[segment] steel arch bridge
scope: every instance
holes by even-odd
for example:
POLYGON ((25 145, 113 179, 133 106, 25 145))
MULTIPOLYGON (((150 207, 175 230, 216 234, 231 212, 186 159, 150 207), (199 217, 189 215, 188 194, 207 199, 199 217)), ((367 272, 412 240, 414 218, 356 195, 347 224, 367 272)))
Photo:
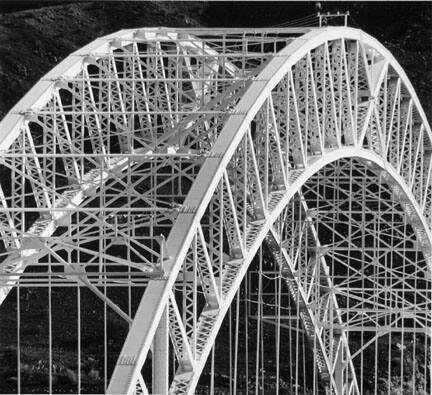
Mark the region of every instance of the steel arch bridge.
POLYGON ((67 372, 73 392, 142 393, 191 393, 217 390, 218 369, 229 365, 228 380, 231 393, 269 393, 268 381, 275 382, 271 393, 338 394, 387 393, 431 393, 432 139, 429 124, 408 78, 393 56, 376 40, 360 30, 344 27, 320 28, 208 29, 149 28, 123 31, 98 39, 69 56, 36 84, 0 123, 1 179, 0 321, 2 325, 0 349, 13 354, 14 380, 4 381, 2 390, 27 392, 37 376, 45 375, 44 388, 51 393, 61 390, 59 369, 67 372), (67 366, 65 346, 73 342, 75 367, 67 366), (84 331, 96 333, 89 341, 84 331))

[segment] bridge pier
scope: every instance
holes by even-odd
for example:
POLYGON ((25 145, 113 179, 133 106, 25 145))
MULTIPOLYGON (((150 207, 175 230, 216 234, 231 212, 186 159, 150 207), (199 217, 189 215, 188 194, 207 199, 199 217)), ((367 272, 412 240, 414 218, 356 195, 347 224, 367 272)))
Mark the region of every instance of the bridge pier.
POLYGON ((169 345, 168 341, 169 337, 168 326, 168 310, 166 307, 163 312, 153 340, 153 351, 152 374, 152 394, 167 394, 169 389, 168 379, 169 377, 169 345))

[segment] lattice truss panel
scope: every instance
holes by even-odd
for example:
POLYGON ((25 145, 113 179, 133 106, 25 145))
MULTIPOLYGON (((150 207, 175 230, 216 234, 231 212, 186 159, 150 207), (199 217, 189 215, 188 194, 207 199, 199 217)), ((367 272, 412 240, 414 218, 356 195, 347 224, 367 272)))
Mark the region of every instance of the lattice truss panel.
MULTIPOLYGON (((262 34, 245 36, 239 48, 238 37, 209 37, 209 41, 197 40, 187 33, 181 34, 154 30, 120 34, 92 46, 93 52, 82 51, 75 75, 61 75, 50 84, 49 97, 40 108, 31 108, 24 111, 13 110, 12 117, 19 113, 21 122, 14 129, 13 143, 3 151, 1 169, 4 181, 1 192, 2 205, 3 273, 21 273, 29 262, 35 262, 43 256, 51 255, 63 270, 66 251, 75 255, 65 267, 116 266, 131 267, 150 276, 160 276, 161 248, 163 235, 167 235, 178 210, 202 162, 220 131, 226 117, 233 108, 250 80, 281 44, 285 46, 287 39, 280 37, 265 38, 262 34)), ((8 287, 2 289, 2 301, 8 292, 8 287)), ((52 78, 44 77, 42 84, 52 78)))
MULTIPOLYGON (((104 355, 104 390, 115 393, 169 392, 182 394, 193 392, 225 315, 249 265, 262 243, 269 247, 301 315, 301 324, 312 344, 320 379, 328 393, 362 393, 356 360, 364 350, 350 347, 351 332, 382 334, 408 328, 430 335, 431 203, 431 131, 408 79, 390 54, 374 40, 358 30, 343 28, 323 29, 274 29, 242 31, 147 29, 121 32, 98 40, 68 58, 41 81, 1 123, 1 217, 2 249, 0 301, 7 305, 10 291, 25 285, 62 286, 72 283, 87 287, 129 324, 127 336, 113 373, 104 355), (139 306, 122 308, 106 293, 106 286, 145 289, 139 306), (299 220, 288 221, 290 203, 297 201, 299 220), (378 198, 378 207, 368 207, 367 194, 378 198), (160 333, 169 332, 169 342, 161 344, 160 333), (359 195, 364 204, 358 205, 352 197, 359 195), (291 199, 301 189, 300 199, 291 199)), ((52 354, 50 350, 49 389, 52 393, 52 354)))
MULTIPOLYGON (((315 349, 317 365, 322 384, 329 382, 320 363, 320 342, 323 341, 323 353, 334 376, 337 392, 348 393, 356 377, 359 392, 385 393, 400 390, 427 391, 429 387, 430 340, 432 283, 427 261, 423 255, 423 248, 409 219, 409 211, 382 174, 369 164, 350 159, 342 159, 330 164, 313 176, 283 210, 276 223, 277 234, 282 241, 279 247, 269 240, 268 245, 279 264, 281 278, 285 280, 310 346, 315 349), (410 345, 405 357, 415 361, 409 367, 404 358, 404 344, 410 345), (402 349, 402 356, 391 350, 396 345, 402 349), (397 378, 395 366, 399 363, 402 373, 397 378), (345 340, 350 350, 344 349, 345 340)), ((309 388, 319 393, 318 383, 308 382, 309 388)))

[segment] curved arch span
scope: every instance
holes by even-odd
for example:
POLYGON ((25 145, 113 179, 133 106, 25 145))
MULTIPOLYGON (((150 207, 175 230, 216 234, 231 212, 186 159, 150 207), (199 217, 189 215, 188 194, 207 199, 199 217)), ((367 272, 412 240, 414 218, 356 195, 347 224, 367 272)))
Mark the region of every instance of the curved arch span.
MULTIPOLYGON (((257 251, 265 243, 275 262, 299 314, 305 335, 312 348, 321 387, 333 393, 362 393, 363 383, 355 361, 369 343, 356 348, 349 339, 349 331, 362 326, 377 333, 413 329, 430 336, 430 296, 432 261, 432 137, 430 127, 410 82, 399 64, 379 42, 358 29, 328 28, 220 30, 155 28, 123 31, 101 38, 76 52, 45 76, 14 108, 0 124, 1 173, 6 181, 0 180, 1 225, 0 306, 11 303, 9 293, 24 284, 34 285, 33 277, 41 267, 46 287, 75 283, 89 289, 130 326, 111 379, 108 372, 109 358, 105 350, 104 362, 108 393, 148 393, 143 366, 153 366, 152 392, 193 393, 227 311, 257 251), (328 203, 338 215, 344 210, 356 220, 363 239, 372 238, 376 255, 362 254, 367 273, 368 259, 377 263, 382 243, 393 248, 408 262, 409 270, 400 269, 398 261, 380 266, 395 287, 386 304, 362 294, 363 301, 352 306, 343 293, 347 285, 335 277, 347 262, 357 262, 355 235, 346 249, 336 220, 320 206, 329 193, 319 190, 328 173, 337 180, 329 190, 347 194, 342 179, 351 178, 362 191, 361 221, 354 214, 355 197, 348 195, 349 209, 330 197, 328 203), (382 222, 364 222, 370 217, 387 219, 387 225, 401 234, 407 231, 407 243, 366 229, 382 222), (127 308, 106 292, 107 285, 130 287, 127 308), (321 229, 324 225, 340 238, 339 244, 324 243, 321 229), (145 290, 138 308, 131 296, 131 286, 145 290), (410 294, 419 281, 425 288, 420 302, 410 294), (309 266, 323 275, 321 284, 305 274, 309 266), (364 312, 365 306, 386 317, 385 324, 364 312), (375 203, 366 203, 365 190, 375 197, 375 203), (331 251, 344 251, 346 262, 331 251), (299 223, 295 230, 287 226, 288 221, 299 223), (403 282, 402 294, 395 288, 403 282), (320 299, 311 299, 312 289, 320 299), (378 191, 368 177, 380 185, 378 191), (169 360, 171 348, 176 356, 169 360), (295 256, 303 256, 303 265, 295 256)), ((53 392, 52 367, 52 324, 50 320, 49 392, 53 392)), ((377 279, 374 286, 387 293, 389 286, 377 279)), ((90 353, 78 340, 78 356, 90 353)), ((82 385, 78 374, 78 392, 82 385)))
MULTIPOLYGON (((385 80, 392 73, 396 73, 410 97, 411 112, 414 106, 422 123, 417 132, 423 129, 426 148, 431 140, 431 131, 417 97, 404 72, 389 52, 373 38, 358 30, 346 28, 328 28, 310 32, 293 42, 280 52, 265 68, 241 99, 234 114, 228 119, 220 136, 212 150, 215 155, 206 160, 184 203, 185 207, 196 207, 196 213, 180 213, 167 241, 168 260, 165 267, 167 275, 166 281, 151 282, 144 296, 118 363, 114 372, 109 391, 113 393, 130 391, 135 385, 136 376, 145 359, 164 307, 169 303, 172 288, 207 207, 218 188, 223 189, 222 183, 230 184, 227 168, 235 153, 248 137, 252 121, 265 104, 273 100, 271 94, 288 74, 288 86, 292 79, 292 69, 313 50, 338 40, 351 40, 357 44, 357 54, 361 53, 366 64, 372 64, 371 69, 365 72, 369 90, 367 94, 368 102, 366 118, 370 119, 375 110, 375 102, 385 80), (121 364, 121 356, 132 356, 133 364, 121 364), (374 65, 375 57, 381 58, 374 65), (146 335, 138 338, 137 333, 146 335), (148 321, 148 316, 155 317, 148 321)), ((210 318, 202 317, 203 321, 212 321, 206 326, 212 328, 205 335, 205 346, 200 354, 200 360, 187 363, 188 369, 180 368, 171 388, 175 392, 191 392, 196 384, 222 319, 251 260, 276 218, 294 194, 304 182, 303 174, 314 168, 306 159, 313 151, 299 136, 297 143, 303 157, 297 160, 297 167, 287 168, 282 188, 287 190, 287 197, 278 196, 277 209, 269 210, 271 197, 267 196, 267 208, 261 218, 264 222, 257 227, 252 221, 243 233, 252 232, 252 245, 238 243, 244 266, 240 266, 223 303, 219 304, 219 310, 210 318)), ((351 129, 345 139, 350 144, 343 144, 340 130, 332 144, 341 151, 323 149, 324 136, 320 136, 321 147, 317 149, 327 163, 339 157, 352 156, 365 159, 368 155, 359 152, 365 147, 376 153, 369 160, 390 174, 393 179, 398 180, 397 187, 402 189, 417 217, 421 223, 418 231, 423 237, 422 241, 425 255, 430 257, 431 233, 424 216, 425 208, 412 193, 408 185, 414 180, 401 180, 395 168, 401 169, 401 163, 391 163, 387 157, 382 158, 385 147, 380 131, 375 130, 382 145, 377 148, 370 143, 374 136, 369 133, 369 141, 365 142, 368 130, 374 128, 364 122, 360 130, 351 129), (379 161, 375 155, 382 156, 379 161)), ((336 389, 337 383, 332 380, 331 386, 336 389)), ((321 162, 313 158, 312 163, 321 162)), ((238 238, 242 236, 237 228, 238 238)), ((359 392, 351 387, 349 391, 359 392)))

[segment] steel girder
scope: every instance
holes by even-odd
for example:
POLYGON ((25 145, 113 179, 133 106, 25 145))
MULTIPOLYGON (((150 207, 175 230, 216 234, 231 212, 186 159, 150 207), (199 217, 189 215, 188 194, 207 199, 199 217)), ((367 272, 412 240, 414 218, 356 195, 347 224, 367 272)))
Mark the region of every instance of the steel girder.
MULTIPOLYGON (((25 213, 26 202, 7 193, 3 195, 2 235, 9 252, 1 265, 6 277, 2 286, 2 302, 30 262, 36 262, 48 254, 78 273, 77 281, 88 282, 85 270, 58 255, 56 251, 90 251, 73 243, 74 238, 49 240, 57 229, 72 222, 67 218, 110 187, 135 173, 142 174, 138 182, 126 183, 129 201, 122 203, 130 210, 141 191, 133 191, 149 177, 158 177, 158 169, 139 168, 142 163, 155 163, 160 158, 187 162, 189 167, 177 164, 176 171, 189 180, 184 199, 173 213, 173 190, 169 199, 164 203, 161 190, 147 196, 147 205, 140 210, 168 211, 172 222, 165 229, 167 237, 159 240, 160 247, 148 247, 144 239, 136 243, 156 259, 141 252, 142 263, 114 259, 115 264, 127 264, 156 279, 149 281, 113 374, 108 393, 128 393, 147 390, 140 372, 154 340, 156 329, 165 310, 178 368, 170 388, 175 393, 193 392, 224 316, 254 255, 266 237, 281 267, 290 267, 289 259, 273 226, 296 192, 320 169, 342 158, 358 158, 380 173, 402 203, 431 270, 430 200, 432 183, 430 154, 431 131, 411 84, 391 54, 375 40, 361 31, 347 28, 314 29, 293 40, 302 30, 280 29, 273 34, 282 38, 271 52, 229 48, 230 41, 216 40, 209 45, 189 32, 151 29, 135 32, 126 31, 98 40, 74 54, 45 77, 0 124, 3 164, 21 181, 30 183, 34 191, 34 212, 45 214, 27 230, 24 216, 13 215, 15 206, 25 213), (199 312, 192 299, 179 308, 175 285, 179 277, 186 278, 192 270, 195 284, 203 289, 205 305, 199 312), (49 157, 58 152, 63 164, 61 168, 73 186, 60 189, 48 169, 55 168, 55 160, 49 157), (36 134, 30 125, 40 124, 47 139, 35 144, 36 134), (96 155, 88 164, 81 159, 89 149, 96 155), (69 117, 80 106, 81 123, 69 117), (116 61, 115 50, 118 58, 129 56, 129 61, 116 61), (116 137, 116 153, 109 133, 116 137), (73 143, 79 136, 81 130, 82 145, 73 143), (55 147, 50 151, 41 151, 42 146, 55 147), (242 54, 241 62, 236 61, 237 54, 242 54)), ((344 333, 339 337, 319 335, 319 371, 328 383, 328 389, 337 393, 359 393, 346 337, 344 333), (337 342, 337 349, 349 362, 353 379, 344 387, 334 373, 334 364, 339 356, 327 353, 337 342)), ((107 215, 100 217, 87 210, 90 220, 107 228, 106 239, 121 236, 131 243, 134 238, 129 228, 125 231, 117 222, 107 227, 111 215, 120 211, 108 194, 97 205, 107 215)), ((317 317, 308 309, 302 286, 293 275, 290 280, 303 296, 298 302, 305 305, 303 324, 312 333, 319 333, 317 317)), ((85 220, 78 218, 75 223, 76 238, 85 233, 85 220)), ((160 177, 145 187, 157 190, 160 177)), ((186 300, 195 294, 189 290, 182 295, 186 300)), ((260 37, 263 47, 269 44, 264 34, 260 37)), ((198 36, 217 33, 197 31, 198 36)))
MULTIPOLYGON (((350 98, 362 95, 368 99, 360 103, 354 115, 348 109, 345 120, 334 114, 334 127, 324 131, 314 130, 317 148, 308 142, 300 129, 305 120, 297 118, 298 128, 293 133, 299 133, 298 137, 294 136, 293 161, 284 161, 277 156, 288 155, 280 148, 273 153, 285 171, 279 174, 282 192, 269 191, 268 169, 264 169, 264 187, 260 188, 263 195, 258 198, 264 206, 259 221, 241 222, 236 218, 238 259, 227 262, 226 275, 229 279, 229 292, 221 288, 222 296, 226 291, 225 302, 217 312, 199 317, 206 325, 206 331, 198 334, 206 340, 206 348, 185 368, 181 368, 172 385, 173 392, 189 392, 193 390, 222 320, 248 265, 281 209, 286 206, 290 198, 313 172, 319 170, 321 161, 331 162, 339 158, 353 156, 370 162, 389 175, 389 182, 409 202, 407 211, 415 224, 415 228, 421 242, 425 256, 430 257, 431 237, 424 202, 428 194, 428 187, 415 188, 414 184, 421 181, 413 175, 420 170, 415 170, 428 156, 427 152, 430 139, 430 129, 413 90, 400 67, 389 53, 373 39, 361 32, 344 28, 336 28, 308 33, 285 48, 262 72, 238 104, 237 113, 231 116, 213 149, 216 158, 210 158, 206 161, 185 202, 185 207, 198 207, 195 214, 180 214, 167 242, 167 247, 172 258, 167 264, 165 272, 174 274, 164 282, 151 285, 144 296, 128 338, 122 351, 123 355, 135 355, 134 364, 128 365, 117 364, 109 391, 116 392, 130 390, 134 385, 134 372, 142 363, 149 348, 155 325, 159 317, 158 313, 165 304, 181 265, 206 208, 221 182, 229 183, 228 167, 235 153, 250 136, 251 122, 263 107, 273 106, 273 93, 286 77, 288 86, 294 84, 292 69, 305 58, 306 65, 310 60, 310 52, 321 45, 325 55, 334 41, 340 39, 340 47, 332 50, 344 52, 345 40, 354 40, 348 45, 357 49, 355 60, 357 66, 364 60, 365 70, 363 88, 367 90, 360 93, 359 80, 354 94, 347 89, 345 99, 339 89, 339 97, 330 97, 333 105, 343 100, 350 104, 350 98), (407 111, 412 112, 415 106, 416 116, 405 116, 406 132, 414 130, 426 137, 421 145, 419 136, 414 138, 415 154, 392 154, 400 148, 392 147, 392 125, 381 125, 383 113, 379 113, 380 100, 387 100, 380 97, 388 80, 388 86, 395 86, 396 90, 390 94, 401 97, 400 86, 402 80, 409 102, 407 111), (140 340, 133 329, 137 332, 150 334, 140 340), (402 168, 407 166, 411 169, 402 174, 402 168), (144 320, 150 313, 155 320, 144 320), (413 162, 409 164, 405 162, 408 155, 413 162), (132 379, 129 383, 119 377, 132 379), (191 229, 186 235, 183 229, 191 229), (345 128, 339 127, 345 121, 345 128)), ((233 216, 241 217, 242 210, 246 210, 246 202, 233 209, 233 216)), ((428 179, 430 160, 420 173, 428 179)), ((263 177, 256 168, 256 184, 263 177)), ((354 66, 345 63, 344 73, 354 66)), ((337 391, 336 383, 332 383, 333 390, 337 391)), ((401 151, 409 149, 406 143, 401 151)), ((396 116, 393 109, 390 119, 396 116)), ((411 139, 406 136, 403 141, 411 139)))

